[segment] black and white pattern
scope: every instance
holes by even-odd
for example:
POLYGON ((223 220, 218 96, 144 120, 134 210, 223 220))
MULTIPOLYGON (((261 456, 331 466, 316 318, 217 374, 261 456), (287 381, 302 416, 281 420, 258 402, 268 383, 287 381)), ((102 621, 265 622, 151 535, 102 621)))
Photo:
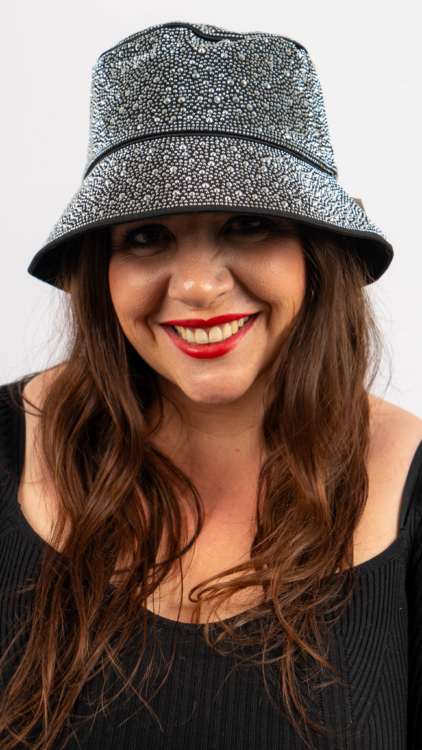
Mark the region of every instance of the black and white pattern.
POLYGON ((351 197, 339 186, 320 84, 309 54, 300 44, 276 35, 261 33, 240 34, 209 26, 179 23, 158 25, 127 38, 99 57, 93 69, 90 110, 91 119, 88 152, 83 182, 31 264, 29 272, 51 282, 47 258, 56 269, 63 240, 97 226, 172 213, 205 210, 268 212, 323 226, 352 235, 373 239, 376 244, 370 251, 374 277, 378 277, 390 263, 393 250, 379 228, 375 226, 351 197))

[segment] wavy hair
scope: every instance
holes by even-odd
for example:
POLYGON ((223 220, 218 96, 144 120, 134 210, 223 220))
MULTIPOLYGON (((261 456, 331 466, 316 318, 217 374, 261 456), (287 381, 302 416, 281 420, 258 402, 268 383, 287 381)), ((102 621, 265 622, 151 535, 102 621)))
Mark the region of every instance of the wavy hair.
MULTIPOLYGON (((137 690, 124 668, 121 654, 144 622, 142 646, 137 667, 154 639, 147 638, 147 601, 195 542, 204 523, 201 496, 190 480, 171 459, 152 445, 149 418, 153 406, 163 415, 163 399, 154 370, 133 350, 123 333, 112 305, 108 284, 109 229, 101 228, 75 241, 69 250, 62 282, 70 302, 68 351, 39 411, 40 450, 60 504, 53 542, 45 550, 37 579, 24 590, 31 591, 31 606, 26 627, 26 644, 18 664, 0 698, 0 750, 12 750, 21 742, 36 750, 50 750, 60 736, 82 687, 98 674, 115 669, 148 708, 148 680, 153 666, 154 648, 137 690), (188 497, 196 527, 191 539, 186 539, 186 518, 180 504, 180 491, 188 497)), ((250 560, 196 586, 190 593, 198 612, 205 601, 213 612, 237 593, 256 585, 263 593, 261 604, 228 620, 205 624, 205 636, 211 649, 259 664, 267 684, 275 683, 285 710, 299 733, 311 744, 313 732, 328 732, 312 716, 297 668, 305 659, 322 684, 342 678, 329 663, 329 624, 343 612, 354 589, 353 535, 365 507, 368 491, 366 461, 369 442, 369 389, 380 363, 380 338, 365 288, 365 270, 350 241, 343 236, 298 224, 295 231, 299 231, 308 269, 304 302, 268 374, 262 432, 267 452, 257 484, 256 531, 250 551, 250 560)), ((0 667, 5 670, 8 651, 1 658, 0 667)))

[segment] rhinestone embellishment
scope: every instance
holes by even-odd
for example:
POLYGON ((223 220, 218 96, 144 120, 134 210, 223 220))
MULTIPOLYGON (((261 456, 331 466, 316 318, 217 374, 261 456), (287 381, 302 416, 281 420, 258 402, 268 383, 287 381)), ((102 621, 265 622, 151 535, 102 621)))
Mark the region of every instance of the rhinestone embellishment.
POLYGON ((30 266, 34 268, 49 252, 57 256, 56 246, 73 236, 100 225, 192 210, 255 211, 284 216, 376 239, 380 254, 384 235, 337 183, 336 165, 330 140, 321 87, 308 53, 295 42, 273 34, 258 33, 242 34, 207 25, 160 25, 132 35, 101 55, 93 69, 91 96, 89 141, 84 180, 30 266))
MULTIPOLYGON (((91 125, 85 175, 97 159, 120 143, 139 136, 139 129, 146 136, 183 130, 244 134, 279 146, 292 148, 288 131, 295 132, 294 151, 329 174, 336 175, 336 166, 329 136, 324 104, 313 64, 306 54, 302 57, 295 54, 295 43, 273 34, 255 33, 240 35, 238 40, 224 45, 224 58, 221 53, 220 42, 200 40, 188 27, 168 28, 164 26, 155 27, 154 58, 151 53, 150 29, 121 43, 101 56, 94 67, 91 101, 91 125), (199 106, 207 88, 212 93, 214 105, 225 103, 224 110, 216 107, 212 112, 199 106), (303 79, 308 76, 320 96, 310 96, 305 88, 297 85, 297 80, 303 79), (253 80, 254 104, 246 95, 253 80), (134 104, 143 115, 141 129, 134 108, 134 104), (118 102, 123 88, 125 99, 124 107, 118 102), (297 129, 295 123, 300 120, 304 124, 297 129), (254 50, 256 45, 262 49, 259 53, 254 50), (117 103, 119 118, 115 117, 117 103)), ((215 27, 206 26, 209 36, 224 33, 215 27)))
POLYGON ((96 165, 49 236, 47 243, 56 240, 66 232, 78 230, 89 222, 93 185, 96 185, 103 209, 110 222, 122 216, 151 215, 158 211, 169 214, 175 210, 195 208, 227 210, 228 206, 238 209, 260 209, 302 220, 309 218, 338 227, 373 232, 383 237, 381 231, 369 221, 362 209, 350 199, 334 178, 276 148, 256 143, 251 147, 256 159, 250 159, 250 145, 243 140, 217 136, 185 136, 163 137, 151 160, 151 145, 146 141, 129 145, 107 156, 96 165), (227 158, 228 152, 236 156, 236 169, 227 158), (113 175, 113 192, 109 191, 110 175, 113 175), (150 193, 144 189, 146 185, 155 187, 150 193), (166 179, 170 173, 171 183, 166 179))

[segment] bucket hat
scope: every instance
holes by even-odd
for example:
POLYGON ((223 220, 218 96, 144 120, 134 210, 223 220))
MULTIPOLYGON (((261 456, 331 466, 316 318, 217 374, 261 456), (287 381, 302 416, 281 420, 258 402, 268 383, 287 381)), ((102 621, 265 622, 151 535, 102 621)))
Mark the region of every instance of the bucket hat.
POLYGON ((101 55, 92 70, 89 145, 82 183, 28 268, 30 274, 55 286, 65 255, 82 233, 102 226, 174 214, 214 211, 283 217, 348 236, 366 268, 368 283, 379 278, 390 264, 394 251, 379 228, 370 220, 359 201, 349 196, 339 184, 320 82, 306 48, 291 39, 265 32, 239 33, 208 25, 174 22, 156 25, 126 38, 101 55))

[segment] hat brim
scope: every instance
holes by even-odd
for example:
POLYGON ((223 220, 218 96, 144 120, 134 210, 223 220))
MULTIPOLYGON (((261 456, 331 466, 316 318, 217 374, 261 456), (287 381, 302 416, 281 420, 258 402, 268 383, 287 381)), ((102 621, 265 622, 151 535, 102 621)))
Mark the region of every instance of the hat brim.
POLYGON ((354 244, 368 271, 368 283, 377 279, 386 271, 393 257, 393 249, 377 226, 373 224, 359 205, 347 194, 333 177, 282 149, 244 138, 220 135, 174 135, 127 144, 108 154, 94 167, 68 205, 43 246, 33 259, 28 269, 30 274, 54 286, 62 267, 63 250, 70 240, 98 227, 167 215, 204 212, 246 213, 273 215, 324 228, 357 239, 354 244))

